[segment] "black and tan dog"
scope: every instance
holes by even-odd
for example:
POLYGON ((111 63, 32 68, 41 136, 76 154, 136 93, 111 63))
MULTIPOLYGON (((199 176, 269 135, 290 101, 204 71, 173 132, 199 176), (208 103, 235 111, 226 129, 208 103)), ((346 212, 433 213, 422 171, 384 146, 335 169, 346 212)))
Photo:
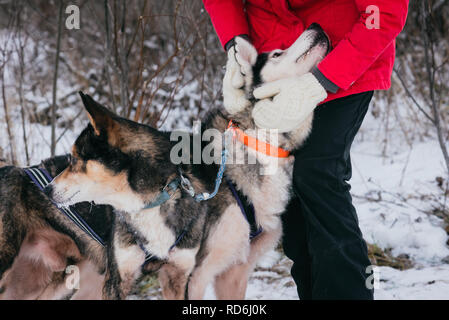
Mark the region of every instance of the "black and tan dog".
MULTIPOLYGON (((164 298, 177 298, 202 299, 207 285, 214 281, 216 297, 228 299, 244 299, 249 274, 258 258, 278 242, 282 231, 280 217, 288 201, 291 181, 291 158, 278 159, 258 152, 237 141, 237 147, 230 152, 230 159, 245 158, 252 155, 256 163, 228 164, 225 174, 249 200, 255 207, 257 223, 265 230, 250 243, 249 239, 250 227, 228 188, 222 184, 215 198, 197 203, 186 188, 170 188, 169 200, 160 203, 156 201, 163 190, 181 178, 188 179, 196 192, 213 190, 218 166, 212 165, 174 165, 169 156, 174 145, 168 134, 117 116, 88 96, 81 94, 91 122, 74 143, 71 165, 57 177, 47 189, 47 194, 63 206, 71 205, 77 202, 90 201, 114 206, 121 221, 114 229, 107 274, 106 298, 124 298, 137 278, 146 253, 153 254, 165 262, 159 272, 164 298), (276 168, 275 174, 260 175, 261 169, 267 171, 276 168)), ((308 72, 328 51, 329 42, 322 29, 315 25, 304 33, 290 49, 259 55, 249 43, 241 39, 237 43, 236 58, 242 67, 245 77, 248 100, 255 85, 308 72)), ((232 117, 240 124, 240 130, 247 135, 288 150, 296 149, 310 133, 312 116, 293 132, 281 135, 275 140, 260 135, 251 117, 251 106, 232 117)), ((215 109, 209 116, 203 126, 204 130, 212 128, 222 132, 227 131, 231 118, 228 114, 215 109)))
MULTIPOLYGON (((0 169, 0 299, 101 299, 106 265, 106 249, 91 238, 74 224, 71 220, 60 212, 57 208, 33 183, 22 168, 7 166, 4 162, 0 169), (79 287, 75 285, 67 286, 66 281, 70 273, 66 273, 66 267, 72 264, 78 268, 75 275, 80 277, 79 287)), ((114 218, 111 207, 103 206, 92 206, 87 203, 76 204, 76 209, 80 216, 91 225, 104 240, 109 240, 114 218)), ((46 169, 52 176, 56 176, 68 166, 70 161, 70 156, 60 156, 43 161, 38 167, 46 169)))
MULTIPOLYGON (((229 210, 229 203, 233 202, 232 194, 226 189, 220 196, 201 203, 195 201, 187 192, 180 188, 173 192, 169 200, 153 208, 144 208, 158 196, 163 188, 179 177, 180 168, 196 190, 208 190, 213 188, 214 167, 209 169, 210 174, 190 166, 179 167, 170 161, 170 151, 173 145, 167 133, 163 133, 149 127, 118 117, 86 95, 82 95, 83 101, 92 123, 79 136, 72 150, 72 161, 68 168, 55 178, 51 185, 47 188, 47 193, 57 202, 64 206, 83 201, 94 201, 101 204, 110 204, 115 208, 122 223, 115 225, 111 249, 108 255, 109 261, 105 294, 105 298, 124 298, 131 288, 140 272, 140 266, 144 263, 146 251, 165 261, 159 273, 164 297, 168 299, 184 299, 186 283, 193 270, 198 268, 211 255, 206 243, 214 242, 214 248, 221 253, 216 258, 215 274, 217 266, 223 271, 231 264, 243 261, 247 252, 241 249, 247 245, 249 228, 236 204, 229 210), (245 233, 246 237, 235 237, 234 232, 245 233), (229 220, 223 225, 217 222, 224 219, 229 220), (228 241, 218 241, 226 237, 228 241)), ((202 298, 204 289, 193 284, 189 289, 189 298, 202 298)))

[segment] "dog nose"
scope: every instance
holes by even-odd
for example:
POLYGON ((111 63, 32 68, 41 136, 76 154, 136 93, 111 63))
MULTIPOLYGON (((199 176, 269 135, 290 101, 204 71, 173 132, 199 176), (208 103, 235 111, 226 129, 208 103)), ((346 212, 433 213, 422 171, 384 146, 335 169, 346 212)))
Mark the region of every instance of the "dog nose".
POLYGON ((49 198, 52 198, 53 192, 53 186, 50 184, 46 186, 43 191, 49 198))
POLYGON ((328 54, 332 49, 332 45, 330 39, 328 35, 322 28, 320 24, 316 23, 312 23, 308 28, 307 30, 311 30, 316 31, 318 36, 317 36, 315 41, 319 43, 323 43, 327 46, 327 50, 326 54, 328 54))
POLYGON ((323 32, 323 30, 320 24, 316 23, 312 23, 307 29, 308 30, 314 30, 319 32, 323 32))

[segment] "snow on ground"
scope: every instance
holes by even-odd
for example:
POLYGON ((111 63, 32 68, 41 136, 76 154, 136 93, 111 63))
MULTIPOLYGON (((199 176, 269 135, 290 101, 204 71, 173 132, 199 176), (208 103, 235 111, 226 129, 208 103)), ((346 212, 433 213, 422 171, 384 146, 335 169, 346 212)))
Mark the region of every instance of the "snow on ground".
POLYGON ((449 265, 447 261, 449 250, 447 243, 448 237, 443 227, 443 221, 428 213, 434 200, 433 196, 439 193, 434 179, 442 172, 442 158, 436 141, 416 143, 411 151, 405 151, 389 157, 387 161, 376 152, 376 144, 367 142, 355 145, 352 152, 354 175, 351 183, 354 196, 354 204, 357 209, 361 228, 365 239, 383 249, 392 249, 392 255, 407 254, 415 264, 414 268, 402 271, 387 267, 380 267, 380 288, 375 291, 375 299, 449 299, 449 265), (369 201, 357 196, 366 195, 375 199, 382 197, 380 201, 369 201))
MULTIPOLYGON (((443 264, 438 266, 433 266, 414 268, 408 270, 402 271, 388 267, 379 267, 379 275, 380 277, 378 287, 375 287, 375 300, 406 300, 410 299, 423 300, 431 299, 438 300, 444 300, 449 299, 449 264, 443 264)), ((251 300, 283 300, 298 299, 296 286, 289 274, 292 262, 284 256, 281 259, 276 261, 271 267, 257 268, 251 277, 246 295, 246 299, 251 300)), ((209 287, 205 298, 211 299, 215 298, 212 288, 209 287)))
POLYGON ((369 144, 363 144, 355 147, 353 153, 353 161, 357 169, 352 180, 353 194, 358 195, 370 192, 374 200, 381 196, 381 201, 370 201, 355 197, 354 201, 360 220, 360 225, 366 240, 384 249, 391 248, 394 255, 407 254, 417 263, 421 265, 431 265, 436 264, 449 255, 449 249, 446 243, 448 237, 443 228, 443 221, 435 216, 428 214, 433 200, 431 196, 438 193, 435 180, 441 170, 440 156, 437 142, 427 142, 415 145, 412 151, 407 155, 409 163, 408 167, 404 170, 405 154, 399 154, 391 157, 387 163, 382 163, 382 159, 374 154, 370 154, 368 150, 373 150, 369 144), (402 179, 402 183, 398 182, 402 179))
MULTIPOLYGON (((298 299, 298 296, 296 286, 293 280, 290 276, 290 271, 292 263, 288 258, 275 251, 270 251, 259 262, 256 269, 251 276, 246 293, 246 299, 251 300, 283 300, 298 299)), ((211 285, 209 286, 206 292, 206 299, 216 299, 211 285)))
POLYGON ((445 300, 449 299, 449 264, 439 266, 420 268, 413 268, 408 270, 402 271, 387 267, 380 267, 380 288, 375 291, 375 299, 380 300, 445 300))
MULTIPOLYGON (((352 149, 353 177, 351 181, 354 204, 357 209, 360 224, 365 240, 383 249, 391 249, 391 253, 395 256, 402 254, 408 255, 414 264, 412 269, 401 271, 387 267, 380 267, 380 288, 375 291, 375 299, 449 299, 449 256, 448 237, 442 220, 431 214, 433 208, 444 202, 443 193, 435 179, 445 173, 443 158, 437 141, 431 134, 427 137, 421 136, 410 144, 405 143, 405 138, 400 129, 400 125, 396 122, 391 125, 393 129, 389 137, 389 151, 385 152, 383 146, 384 140, 375 133, 379 125, 377 119, 369 112, 352 149)), ((411 107, 403 103, 393 106, 401 112, 411 107)))

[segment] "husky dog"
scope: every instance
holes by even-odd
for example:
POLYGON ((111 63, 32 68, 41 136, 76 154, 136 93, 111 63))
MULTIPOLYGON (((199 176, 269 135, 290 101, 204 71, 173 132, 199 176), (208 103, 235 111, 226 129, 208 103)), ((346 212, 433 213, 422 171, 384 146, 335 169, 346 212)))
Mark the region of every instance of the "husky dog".
MULTIPOLYGON (((145 253, 151 253, 163 261, 159 276, 165 299, 202 299, 207 285, 214 282, 217 299, 244 299, 248 276, 258 258, 278 242, 282 231, 280 218, 289 198, 291 174, 291 159, 276 159, 278 169, 275 175, 260 175, 260 170, 273 167, 273 159, 248 148, 237 141, 237 148, 230 152, 229 158, 240 158, 252 152, 256 159, 256 164, 228 164, 225 174, 255 207, 257 223, 263 228, 263 232, 250 242, 249 238, 250 228, 230 190, 222 183, 216 196, 206 201, 196 202, 185 188, 168 188, 177 178, 187 179, 196 191, 213 191, 218 165, 174 165, 170 158, 170 151, 175 144, 169 140, 169 134, 119 117, 86 95, 80 93, 90 121, 73 146, 71 163, 47 188, 46 193, 58 203, 65 206, 84 201, 113 205, 122 224, 114 225, 112 244, 108 253, 108 264, 104 294, 106 298, 125 298, 139 274, 141 266, 145 259, 145 253), (163 191, 168 192, 170 197, 160 204, 157 200, 163 191)), ((249 100, 254 88, 263 83, 308 72, 328 52, 329 42, 321 28, 314 26, 309 29, 286 51, 277 50, 259 55, 251 44, 241 39, 237 40, 236 58, 239 62, 245 75, 245 89, 249 100)), ((295 131, 281 135, 277 144, 266 137, 259 137, 249 107, 232 117, 221 110, 215 110, 210 113, 203 125, 204 129, 213 128, 225 133, 230 120, 234 120, 246 134, 288 150, 298 147, 310 131, 312 116, 295 131)))
MULTIPOLYGON (((0 170, 0 300, 21 299, 98 299, 102 297, 101 292, 103 286, 106 264, 105 249, 99 244, 88 236, 57 209, 55 205, 33 184, 22 168, 4 165, 0 170), (79 291, 76 286, 70 287, 66 285, 67 277, 71 275, 65 273, 67 265, 74 265, 78 267, 80 279, 79 291)), ((76 206, 77 211, 104 239, 108 239, 113 219, 112 208, 104 206, 91 206, 86 203, 81 203, 76 206)), ((46 169, 51 175, 55 176, 68 166, 70 156, 60 156, 43 161, 39 167, 46 169)))
MULTIPOLYGON (((179 167, 170 161, 170 151, 173 145, 169 138, 169 134, 160 132, 155 129, 118 117, 86 95, 81 95, 91 123, 80 135, 72 148, 72 161, 68 168, 55 178, 45 191, 53 200, 65 206, 86 200, 101 204, 111 204, 117 211, 121 224, 115 224, 112 241, 108 258, 107 278, 104 294, 107 299, 124 299, 140 273, 140 267, 144 263, 146 253, 151 253, 164 262, 159 273, 164 297, 168 299, 184 299, 187 280, 198 261, 205 252, 201 249, 208 238, 214 242, 217 264, 225 266, 244 260, 245 254, 241 249, 248 241, 249 228, 236 205, 229 206, 233 199, 229 191, 223 187, 223 194, 208 201, 199 203, 181 188, 170 192, 170 198, 160 205, 150 208, 145 207, 157 198, 163 188, 179 177, 180 169, 196 190, 210 190, 213 186, 213 168, 209 169, 210 174, 189 166, 179 167), (221 230, 213 231, 214 227, 225 217, 229 220, 221 230), (246 239, 233 237, 233 232, 246 233, 246 239)), ((202 298, 203 292, 198 293, 194 285, 188 295, 192 298, 202 298)))
MULTIPOLYGON (((232 265, 222 274, 218 277, 220 296, 227 298, 244 297, 248 278, 258 259, 262 254, 274 248, 281 237, 282 229, 280 216, 287 206, 290 195, 293 157, 280 158, 267 155, 247 146, 238 140, 230 150, 229 159, 240 159, 226 167, 226 175, 247 198, 254 206, 257 223, 263 228, 263 232, 252 241, 247 259, 244 263, 232 265), (242 159, 256 159, 256 163, 252 165, 247 163, 240 164, 242 159)), ((212 110, 202 129, 214 128, 224 132, 229 125, 231 119, 247 136, 257 138, 260 144, 268 143, 273 147, 279 147, 287 151, 292 151, 300 147, 311 131, 313 113, 292 132, 279 134, 258 129, 252 118, 252 111, 255 101, 251 92, 260 85, 281 79, 302 75, 308 72, 321 61, 330 49, 330 42, 327 35, 319 25, 314 22, 287 50, 276 50, 267 53, 257 54, 256 50, 249 42, 242 38, 236 37, 235 59, 240 66, 241 72, 244 77, 244 86, 246 97, 250 102, 247 107, 232 116, 220 110, 212 110)), ((224 90, 223 95, 229 94, 224 90)))

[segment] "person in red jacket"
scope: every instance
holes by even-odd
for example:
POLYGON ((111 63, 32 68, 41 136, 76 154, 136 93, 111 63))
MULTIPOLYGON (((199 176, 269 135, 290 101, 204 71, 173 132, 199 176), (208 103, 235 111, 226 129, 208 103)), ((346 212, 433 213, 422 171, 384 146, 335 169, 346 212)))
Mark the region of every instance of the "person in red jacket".
MULTIPOLYGON (((374 90, 387 90, 390 86, 395 54, 395 39, 404 27, 408 10, 409 0, 203 0, 220 41, 227 51, 234 45, 234 38, 238 35, 250 40, 259 52, 288 48, 308 26, 315 22, 321 25, 330 38, 333 49, 311 72, 316 80, 312 81, 315 91, 328 92, 322 96, 323 102, 316 107, 312 132, 304 145, 296 151, 293 178, 294 196, 283 216, 283 245, 285 253, 294 263, 291 272, 298 288, 300 299, 373 299, 373 293, 366 244, 359 229, 357 216, 350 194, 350 186, 347 182, 351 176, 350 147, 367 111, 374 90)), ((266 99, 265 108, 255 107, 259 121, 258 126, 272 128, 274 122, 280 131, 287 131, 291 128, 283 128, 282 116, 291 115, 295 109, 304 113, 301 102, 294 106, 284 104, 276 105, 279 121, 267 122, 274 113, 268 109, 270 99, 266 99)), ((277 86, 271 95, 289 95, 284 90, 295 90, 291 86, 277 86)), ((266 98, 269 91, 262 86, 262 98, 266 98)))

